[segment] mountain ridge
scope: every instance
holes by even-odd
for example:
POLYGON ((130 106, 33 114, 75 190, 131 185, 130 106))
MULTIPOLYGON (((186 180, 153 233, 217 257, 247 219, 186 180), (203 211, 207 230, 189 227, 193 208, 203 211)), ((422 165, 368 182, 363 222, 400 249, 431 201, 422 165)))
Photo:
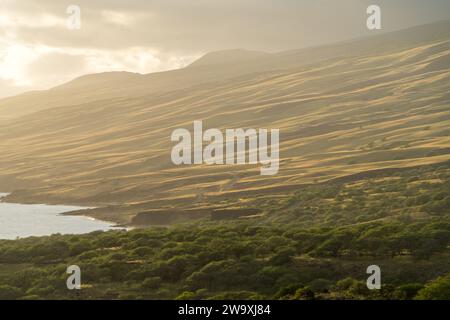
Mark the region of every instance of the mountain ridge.
MULTIPOLYGON (((178 90, 204 83, 224 80, 253 73, 264 72, 271 72, 288 68, 301 67, 344 56, 367 54, 379 50, 383 51, 402 48, 417 44, 429 40, 436 40, 447 37, 450 33, 450 20, 446 20, 387 33, 366 37, 343 41, 337 43, 274 53, 264 53, 250 50, 238 49, 238 52, 245 52, 254 57, 256 52, 257 59, 244 59, 245 64, 236 65, 233 58, 223 63, 206 64, 200 63, 201 59, 215 53, 213 52, 208 54, 184 68, 146 74, 141 74, 123 71, 84 75, 59 86, 46 90, 0 99, 0 109, 2 113, 0 120, 4 118, 9 119, 45 109, 65 105, 64 101, 55 97, 59 92, 75 103, 83 103, 105 94, 105 89, 111 97, 125 97, 131 95, 141 95, 178 90), (48 101, 44 104, 37 102, 43 97, 48 101), (191 72, 195 66, 196 72, 191 72)), ((217 53, 236 52, 236 49, 215 52, 217 53)))
POLYGON ((187 68, 197 67, 202 66, 210 66, 219 64, 240 63, 271 56, 271 54, 266 52, 250 50, 242 49, 229 49, 225 50, 215 51, 207 53, 187 66, 187 68))

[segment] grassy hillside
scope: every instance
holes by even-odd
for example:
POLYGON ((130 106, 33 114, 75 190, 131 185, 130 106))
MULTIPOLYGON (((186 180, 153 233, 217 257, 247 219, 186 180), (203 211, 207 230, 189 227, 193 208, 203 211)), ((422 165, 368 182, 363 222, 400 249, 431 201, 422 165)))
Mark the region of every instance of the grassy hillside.
POLYGON ((297 188, 313 184, 323 184, 344 177, 374 171, 441 163, 450 160, 450 94, 450 34, 449 21, 324 47, 273 54, 233 51, 211 55, 184 69, 148 75, 114 73, 86 76, 52 90, 0 100, 1 119, 0 134, 0 191, 13 191, 8 201, 91 205, 99 207, 88 214, 122 223, 131 223, 137 214, 165 214, 174 218, 163 223, 192 218, 191 212, 201 212, 195 218, 210 215, 212 209, 237 208, 256 208, 261 196, 288 199, 297 188), (281 161, 279 174, 273 176, 259 176, 259 166, 174 166, 170 159, 170 134, 176 128, 192 128, 193 120, 203 120, 205 128, 279 128, 281 133, 281 161))

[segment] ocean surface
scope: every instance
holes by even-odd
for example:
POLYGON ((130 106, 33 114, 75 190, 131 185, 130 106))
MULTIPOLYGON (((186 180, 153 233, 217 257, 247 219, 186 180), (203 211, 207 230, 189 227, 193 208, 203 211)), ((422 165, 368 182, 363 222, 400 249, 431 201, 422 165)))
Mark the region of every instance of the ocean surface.
MULTIPOLYGON (((11 239, 22 238, 32 236, 43 236, 57 233, 64 234, 81 234, 101 230, 124 229, 113 227, 113 223, 97 220, 89 217, 81 216, 74 216, 60 215, 63 213, 78 210, 87 209, 82 207, 58 205, 30 204, 21 204, 0 202, 0 239, 11 239)), ((7 193, 0 193, 0 201, 7 193)))

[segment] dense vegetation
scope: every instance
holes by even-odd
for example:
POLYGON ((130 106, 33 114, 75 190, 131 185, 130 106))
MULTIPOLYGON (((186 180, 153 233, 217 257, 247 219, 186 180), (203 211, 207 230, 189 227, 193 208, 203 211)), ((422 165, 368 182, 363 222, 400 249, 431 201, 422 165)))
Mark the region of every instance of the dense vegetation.
POLYGON ((450 171, 447 164, 409 170, 323 186, 307 187, 283 198, 260 199, 264 215, 245 219, 221 221, 203 221, 164 228, 139 229, 130 231, 100 232, 84 235, 59 235, 0 242, 0 299, 78 298, 135 299, 342 299, 450 299, 450 171), (69 291, 66 287, 66 267, 76 264, 82 269, 82 290, 69 291), (368 290, 366 286, 366 268, 372 264, 380 265, 382 273, 382 290, 368 290))

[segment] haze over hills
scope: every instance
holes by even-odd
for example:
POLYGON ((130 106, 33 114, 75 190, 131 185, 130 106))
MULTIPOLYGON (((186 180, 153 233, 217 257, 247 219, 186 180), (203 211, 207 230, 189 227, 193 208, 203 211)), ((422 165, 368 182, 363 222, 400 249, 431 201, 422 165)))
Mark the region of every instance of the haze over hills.
POLYGON ((123 72, 88 75, 50 90, 25 94, 0 101, 0 192, 13 191, 10 201, 91 205, 103 207, 90 212, 94 216, 129 224, 138 213, 151 210, 169 216, 173 213, 194 217, 205 215, 213 208, 239 207, 254 208, 260 198, 282 197, 306 184, 323 183, 329 180, 374 170, 445 162, 450 159, 450 21, 445 21, 387 34, 319 47, 279 53, 265 53, 242 50, 225 51, 208 54, 184 69, 144 75, 123 72), (203 120, 205 128, 280 128, 280 172, 274 176, 259 176, 259 166, 173 166, 170 157, 172 131, 177 128, 192 128, 193 120, 203 120))

